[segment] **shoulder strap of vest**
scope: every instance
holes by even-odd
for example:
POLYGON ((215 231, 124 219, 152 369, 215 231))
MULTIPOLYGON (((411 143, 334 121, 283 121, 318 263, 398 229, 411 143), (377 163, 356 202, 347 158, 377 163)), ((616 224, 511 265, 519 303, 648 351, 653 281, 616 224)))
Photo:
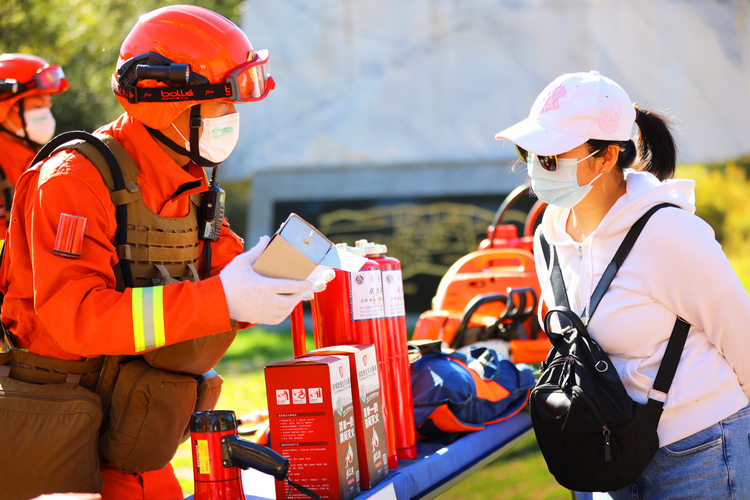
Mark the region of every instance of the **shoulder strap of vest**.
POLYGON ((132 159, 119 144, 112 138, 109 146, 98 137, 85 131, 73 131, 60 134, 43 146, 32 161, 31 165, 35 164, 61 149, 74 149, 82 154, 93 163, 100 172, 106 172, 105 164, 108 168, 110 174, 107 178, 102 174, 105 184, 109 178, 113 184, 107 186, 112 193, 121 193, 116 201, 113 194, 113 201, 115 205, 117 226, 115 236, 117 252, 125 286, 131 288, 135 287, 129 261, 130 255, 130 248, 127 242, 127 200, 129 196, 136 196, 131 201, 139 198, 140 194, 135 181, 137 177, 137 168, 132 159), (126 183, 120 163, 117 159, 121 159, 128 175, 128 183, 126 183), (87 146, 80 148, 80 142, 85 142, 87 146), (130 191, 134 186, 136 191, 130 191))
POLYGON ((125 189, 116 189, 112 172, 106 159, 93 143, 82 139, 71 141, 56 148, 50 156, 61 150, 75 150, 81 153, 96 167, 109 191, 113 202, 115 206, 124 205, 142 198, 137 182, 138 172, 136 164, 122 146, 112 137, 106 134, 91 135, 105 144, 113 154, 121 171, 125 189))

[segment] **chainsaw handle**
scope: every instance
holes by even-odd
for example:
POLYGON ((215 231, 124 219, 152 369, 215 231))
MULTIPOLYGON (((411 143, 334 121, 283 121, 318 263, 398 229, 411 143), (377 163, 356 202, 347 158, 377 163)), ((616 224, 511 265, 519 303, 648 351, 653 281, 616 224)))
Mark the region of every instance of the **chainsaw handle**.
POLYGON ((508 306, 499 320, 510 319, 524 319, 534 313, 538 303, 538 299, 535 290, 529 287, 523 287, 519 288, 507 288, 508 300, 508 306), (527 298, 530 294, 532 300, 529 307, 526 307, 527 298), (516 306, 516 301, 513 299, 518 298, 518 305, 516 306))
POLYGON ((491 302, 503 302, 504 304, 508 304, 508 296, 501 294, 486 294, 476 296, 467 304, 462 313, 462 318, 450 346, 455 349, 461 347, 465 331, 472 316, 481 306, 491 302))
POLYGON ((494 242, 498 226, 502 221, 506 213, 515 202, 523 195, 529 192, 530 188, 528 185, 521 185, 514 189, 505 199, 496 212, 492 223, 493 231, 489 243, 489 248, 494 248, 494 242))

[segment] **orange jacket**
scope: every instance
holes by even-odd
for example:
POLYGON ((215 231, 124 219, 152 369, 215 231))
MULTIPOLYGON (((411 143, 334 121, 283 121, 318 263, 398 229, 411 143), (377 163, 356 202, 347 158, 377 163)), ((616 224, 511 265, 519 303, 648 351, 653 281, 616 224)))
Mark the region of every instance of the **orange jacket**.
MULTIPOLYGON (((0 132, 0 166, 11 183, 15 186, 20 176, 29 166, 36 153, 35 151, 29 148, 24 139, 16 137, 11 138, 7 132, 0 132)), ((0 192, 0 239, 5 239, 5 236, 8 224, 4 197, 0 192)))
MULTIPOLYGON (((157 333, 157 347, 232 329, 218 272, 234 257, 243 251, 243 241, 224 225, 219 242, 212 244, 212 278, 198 282, 183 282, 145 289, 116 291, 114 266, 118 261, 114 243, 116 225, 114 205, 97 169, 82 154, 63 151, 29 169, 18 182, 11 225, 0 272, 0 289, 5 295, 1 319, 14 335, 17 346, 41 355, 74 360, 105 354, 137 354, 136 337, 145 330, 157 333), (81 257, 76 260, 53 254, 58 222, 61 212, 87 218, 81 257)), ((165 217, 184 217, 189 211, 189 195, 207 190, 207 183, 203 169, 191 162, 186 169, 180 168, 157 144, 140 123, 123 114, 118 120, 96 131, 113 136, 132 157, 139 168, 139 183, 145 204, 154 212, 165 217), (191 183, 195 186, 173 197, 178 188, 191 183)), ((202 276, 202 258, 197 269, 202 276)))

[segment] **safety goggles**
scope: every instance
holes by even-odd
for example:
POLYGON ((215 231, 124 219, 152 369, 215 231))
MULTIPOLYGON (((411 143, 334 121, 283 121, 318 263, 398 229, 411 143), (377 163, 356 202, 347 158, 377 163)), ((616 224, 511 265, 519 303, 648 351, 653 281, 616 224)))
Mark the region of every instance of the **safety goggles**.
POLYGON ((50 65, 38 71, 32 79, 33 80, 25 85, 30 89, 33 81, 35 84, 35 88, 45 91, 64 90, 68 89, 68 83, 61 67, 56 65, 50 65))
POLYGON ((242 65, 228 76, 227 80, 230 85, 232 93, 230 99, 236 102, 250 102, 264 99, 267 93, 275 87, 275 83, 270 74, 269 65, 269 54, 268 50, 264 49, 254 52, 253 59, 242 65))
POLYGON ((56 93, 66 91, 69 87, 61 66, 53 65, 41 69, 29 81, 21 83, 11 79, 7 80, 0 80, 0 93, 7 93, 10 95, 0 97, 0 100, 5 100, 32 90, 38 90, 44 93, 56 93))
MULTIPOLYGON (((558 167, 557 155, 537 155, 539 162, 544 170, 551 172, 555 172, 558 167)), ((517 145, 515 145, 516 150, 521 160, 525 163, 530 163, 532 160, 532 153, 517 145)), ((588 158, 599 151, 598 149, 578 162, 588 158)), ((570 150, 573 151, 578 149, 584 145, 570 150)))

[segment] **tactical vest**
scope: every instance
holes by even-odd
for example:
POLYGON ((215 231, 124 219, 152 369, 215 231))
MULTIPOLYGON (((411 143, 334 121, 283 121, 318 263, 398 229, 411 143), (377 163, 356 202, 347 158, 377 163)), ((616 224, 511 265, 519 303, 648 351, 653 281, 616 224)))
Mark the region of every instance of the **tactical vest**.
MULTIPOLYGON (((117 245, 117 253, 120 260, 126 260, 130 263, 135 287, 147 287, 172 283, 184 280, 199 281, 196 265, 199 259, 198 214, 200 203, 200 194, 191 195, 189 213, 183 218, 166 218, 152 212, 144 202, 138 184, 138 170, 136 164, 120 144, 109 135, 101 134, 96 136, 104 142, 114 155, 120 166, 125 184, 125 190, 116 190, 112 173, 104 157, 92 144, 84 141, 77 141, 65 144, 56 149, 52 154, 60 150, 76 150, 85 156, 99 171, 116 207, 120 205, 127 205, 127 245, 117 245)), ((116 290, 122 291, 126 288, 119 264, 115 269, 117 280, 116 290)))
MULTIPOLYGON (((122 174, 124 188, 117 189, 113 174, 106 159, 90 140, 78 140, 67 142, 54 150, 75 150, 81 153, 96 167, 109 191, 116 210, 123 206, 127 206, 127 231, 126 242, 116 242, 116 250, 121 263, 127 260, 135 288, 167 285, 184 280, 200 281, 196 266, 200 252, 199 241, 198 212, 200 205, 200 195, 192 195, 188 216, 180 218, 165 218, 154 213, 145 205, 137 182, 138 172, 136 164, 122 146, 108 134, 94 136, 101 140, 113 154, 122 174)), ((238 327, 237 322, 232 319, 232 329, 225 332, 184 341, 145 352, 140 355, 152 366, 169 371, 200 375, 215 367, 235 338, 238 327)), ((126 286, 123 276, 123 267, 119 263, 115 268, 117 279, 116 290, 123 291, 126 286)), ((210 262, 204 262, 204 266, 210 267, 210 262)))

